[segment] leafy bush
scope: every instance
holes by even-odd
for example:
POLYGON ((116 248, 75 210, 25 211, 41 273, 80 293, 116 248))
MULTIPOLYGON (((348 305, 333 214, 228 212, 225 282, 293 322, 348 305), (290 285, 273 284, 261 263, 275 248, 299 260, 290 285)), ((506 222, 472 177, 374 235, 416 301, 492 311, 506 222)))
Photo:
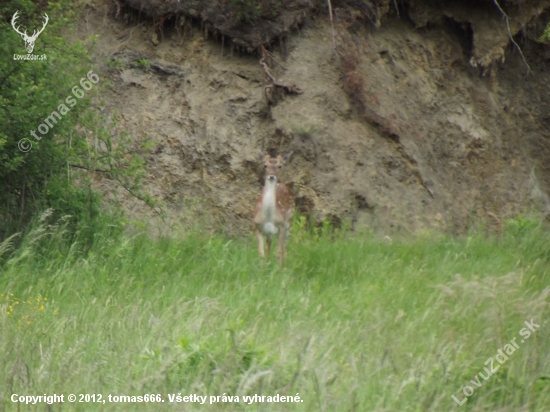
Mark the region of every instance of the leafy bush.
POLYGON ((539 39, 540 42, 549 43, 550 43, 550 23, 546 28, 542 35, 539 39))
MULTIPOLYGON (((106 120, 90 109, 90 97, 102 87, 101 79, 93 70, 88 50, 82 42, 69 43, 67 32, 77 20, 75 9, 69 0, 52 3, 46 8, 29 0, 10 0, 0 6, 0 53, 8 58, 0 60, 0 241, 14 233, 30 230, 32 221, 40 216, 44 210, 52 210, 54 221, 66 216, 71 216, 66 227, 68 244, 78 239, 79 244, 92 244, 95 233, 111 219, 111 223, 118 228, 120 213, 105 213, 101 198, 91 187, 90 176, 94 173, 102 173, 117 182, 132 194, 151 206, 155 205, 154 198, 142 192, 141 179, 144 174, 145 160, 139 155, 150 147, 143 141, 139 150, 131 150, 141 143, 124 136, 113 136, 106 120), (24 55, 26 51, 23 41, 10 25, 15 12, 19 12, 18 25, 29 34, 42 25, 45 12, 49 17, 49 22, 38 38, 33 53, 46 56, 46 60, 16 60, 12 55, 24 55)), ((142 60, 136 63, 144 67, 148 61, 142 60)))
POLYGON ((48 207, 54 207, 59 215, 71 214, 83 219, 84 204, 86 209, 86 219, 91 218, 99 211, 98 203, 87 186, 71 186, 67 179, 67 158, 87 145, 84 139, 72 133, 82 111, 88 106, 88 97, 85 92, 82 99, 75 98, 75 104, 62 117, 51 116, 47 133, 43 135, 36 130, 42 124, 47 124, 46 119, 64 103, 67 97, 73 95, 72 90, 91 68, 89 58, 83 45, 79 43, 70 44, 59 34, 75 20, 66 0, 53 4, 42 10, 40 5, 28 0, 17 1, 11 0, 0 5, 0 54, 6 57, 0 63, 0 238, 23 229, 37 212, 48 207), (24 42, 11 26, 12 17, 17 10, 19 14, 18 24, 29 33, 42 25, 44 13, 49 15, 49 23, 37 39, 33 53, 46 56, 47 60, 16 60, 11 56, 25 54, 24 42), (30 141, 33 148, 26 152, 22 151, 18 145, 28 145, 30 141), (69 145, 67 136, 73 136, 69 145))

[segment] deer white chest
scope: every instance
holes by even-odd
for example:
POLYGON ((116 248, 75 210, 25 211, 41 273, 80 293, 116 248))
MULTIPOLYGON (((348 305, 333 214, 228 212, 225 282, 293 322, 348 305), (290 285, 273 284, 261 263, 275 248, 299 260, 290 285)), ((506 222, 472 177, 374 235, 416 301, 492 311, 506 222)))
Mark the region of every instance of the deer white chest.
POLYGON ((279 231, 275 224, 276 206, 276 185, 274 184, 268 186, 266 191, 264 193, 262 201, 262 230, 266 235, 270 235, 275 234, 279 231))

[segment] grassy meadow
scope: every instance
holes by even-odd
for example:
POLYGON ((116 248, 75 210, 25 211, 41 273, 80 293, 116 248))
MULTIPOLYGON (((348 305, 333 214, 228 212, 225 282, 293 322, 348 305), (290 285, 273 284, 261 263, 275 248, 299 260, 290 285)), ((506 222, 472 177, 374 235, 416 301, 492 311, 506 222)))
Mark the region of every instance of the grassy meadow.
POLYGON ((476 232, 462 238, 429 235, 400 239, 380 238, 368 233, 333 232, 328 228, 312 233, 297 222, 289 243, 287 264, 279 269, 274 255, 269 263, 260 265, 254 237, 240 238, 205 234, 199 230, 174 233, 172 238, 153 239, 147 232, 111 235, 108 228, 94 236, 93 242, 83 247, 78 238, 67 244, 62 223, 46 226, 46 221, 38 222, 14 251, 7 240, 0 248, 5 257, 0 263, 0 410, 215 411, 550 411, 550 233, 534 219, 519 218, 509 223, 504 234, 490 236, 476 232), (477 385, 471 382, 490 365, 485 362, 516 337, 517 349, 501 364, 494 360, 495 373, 477 385), (65 403, 29 406, 11 401, 12 395, 65 394, 65 403), (109 403, 108 396, 161 394, 163 403, 109 403), (300 403, 244 402, 244 396, 299 396, 300 403), (68 394, 102 394, 101 402, 68 403, 68 394), (170 401, 176 395, 207 395, 205 404, 170 401), (520 331, 530 319, 540 327, 521 343, 520 331), (239 396, 239 402, 222 402, 222 396, 239 396), (220 396, 219 401, 210 405, 210 396, 220 396))

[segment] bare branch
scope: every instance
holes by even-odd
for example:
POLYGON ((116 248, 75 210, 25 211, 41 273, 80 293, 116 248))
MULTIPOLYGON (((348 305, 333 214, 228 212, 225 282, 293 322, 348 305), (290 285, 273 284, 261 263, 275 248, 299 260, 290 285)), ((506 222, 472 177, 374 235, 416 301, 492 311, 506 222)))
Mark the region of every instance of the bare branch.
POLYGON ((272 94, 275 87, 282 88, 286 93, 293 94, 301 94, 304 92, 299 87, 294 84, 286 84, 279 81, 275 78, 265 60, 267 56, 267 52, 263 46, 261 46, 262 56, 259 62, 263 69, 266 75, 266 80, 272 83, 264 88, 264 93, 266 98, 270 104, 273 103, 273 99, 268 97, 268 89, 272 94))
POLYGON ((520 54, 522 59, 528 70, 527 73, 528 74, 532 71, 520 47, 517 42, 513 39, 513 35, 512 35, 509 23, 510 18, 504 11, 499 4, 497 0, 493 0, 495 4, 501 13, 506 24, 508 35, 510 40, 515 46, 520 54))

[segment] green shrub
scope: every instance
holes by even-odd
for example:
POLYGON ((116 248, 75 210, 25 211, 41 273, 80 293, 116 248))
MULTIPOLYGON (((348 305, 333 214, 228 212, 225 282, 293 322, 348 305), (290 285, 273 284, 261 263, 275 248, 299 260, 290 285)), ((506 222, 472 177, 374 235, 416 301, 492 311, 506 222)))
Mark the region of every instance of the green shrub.
MULTIPOLYGON (((54 221, 70 215, 66 229, 69 243, 78 238, 79 244, 91 244, 98 229, 109 222, 117 227, 121 216, 115 205, 114 212, 108 212, 99 195, 92 190, 90 178, 91 172, 102 173, 151 206, 155 205, 154 199, 142 191, 141 181, 145 168, 145 159, 139 154, 151 148, 147 141, 136 141, 125 135, 113 135, 109 123, 90 108, 90 98, 103 87, 103 80, 93 69, 88 49, 83 42, 70 43, 67 39, 78 17, 73 4, 68 0, 52 3, 45 9, 29 0, 11 0, 0 6, 0 53, 8 58, 0 61, 0 241, 15 233, 30 230, 33 219, 39 219, 44 210, 52 210, 54 221), (47 56, 46 60, 16 60, 12 55, 25 55, 24 42, 11 26, 12 17, 17 10, 19 16, 17 24, 28 33, 42 25, 46 12, 50 20, 38 38, 33 53, 47 56)), ((149 64, 145 59, 135 63, 141 67, 149 64)))
POLYGON ((540 42, 546 42, 550 43, 550 23, 546 28, 542 35, 539 39, 540 42))
MULTIPOLYGON (((69 10, 67 1, 53 4, 41 11, 38 5, 29 0, 15 1, 11 0, 0 6, 0 54, 7 57, 0 62, 0 238, 25 228, 35 214, 47 207, 54 207, 57 214, 81 216, 82 205, 87 203, 88 212, 99 204, 92 199, 89 188, 70 188, 67 181, 67 159, 71 153, 85 146, 85 140, 77 134, 72 133, 80 115, 88 105, 90 92, 83 92, 83 99, 74 98, 75 103, 72 108, 67 102, 68 112, 61 115, 52 115, 55 110, 59 114, 60 104, 65 103, 68 96, 73 96, 72 87, 80 85, 80 81, 91 69, 90 60, 83 45, 79 43, 71 44, 60 35, 62 30, 71 25, 75 20, 74 15, 63 10, 69 10), (33 54, 46 55, 47 60, 14 60, 12 56, 26 54, 23 41, 10 25, 15 11, 19 12, 18 24, 29 33, 42 25, 44 13, 48 14, 49 22, 36 41, 33 54), (48 127, 48 132, 42 135, 37 129, 42 124, 48 127), (27 152, 20 150, 28 148, 29 142, 33 147, 27 152), (72 136, 71 146, 67 142, 67 136, 72 136)), ((90 214, 98 213, 99 208, 90 214)))

